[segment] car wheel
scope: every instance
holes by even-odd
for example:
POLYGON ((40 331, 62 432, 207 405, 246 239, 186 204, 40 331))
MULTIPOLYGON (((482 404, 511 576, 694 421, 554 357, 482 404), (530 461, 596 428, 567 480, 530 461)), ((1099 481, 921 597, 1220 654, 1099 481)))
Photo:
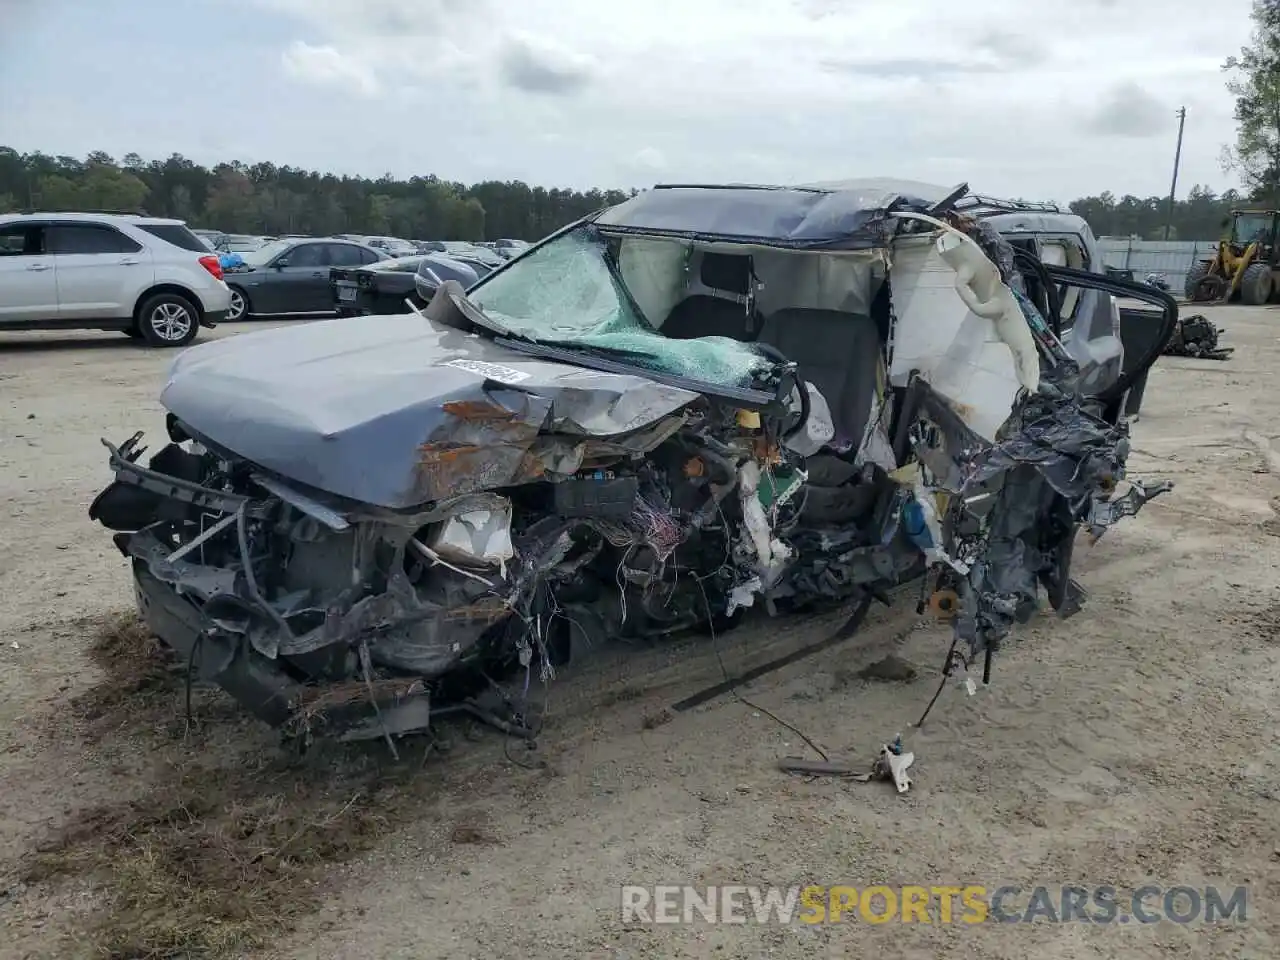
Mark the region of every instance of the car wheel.
POLYGON ((235 286, 230 286, 230 300, 227 314, 225 319, 227 323, 246 319, 249 314, 249 302, 247 294, 240 288, 235 286))
POLYGON ((1261 305, 1267 303, 1271 295, 1272 289, 1272 271, 1270 265, 1265 263, 1256 263, 1249 266, 1245 271, 1241 279, 1240 290, 1242 302, 1247 305, 1261 305))
POLYGON ((1210 261, 1198 261, 1192 265, 1184 280, 1184 294, 1187 300, 1192 301, 1210 299, 1200 290, 1202 281, 1208 276, 1210 269, 1210 261))
POLYGON ((199 330, 198 312, 192 303, 184 297, 171 293, 161 293, 147 299, 139 309, 138 326, 142 336, 149 345, 157 347, 177 347, 186 345, 194 340, 199 330))

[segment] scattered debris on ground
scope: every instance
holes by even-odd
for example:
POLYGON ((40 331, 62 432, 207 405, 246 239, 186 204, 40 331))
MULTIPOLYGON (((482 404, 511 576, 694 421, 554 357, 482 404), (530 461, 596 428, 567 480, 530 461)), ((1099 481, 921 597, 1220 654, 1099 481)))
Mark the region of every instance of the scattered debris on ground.
POLYGON ((1194 314, 1189 316, 1180 317, 1174 334, 1164 349, 1166 355, 1182 356, 1207 359, 1227 360, 1235 348, 1218 346, 1220 336, 1226 331, 1211 322, 1202 314, 1194 314))
POLYGON ((906 772, 914 762, 914 753, 904 751, 901 736, 897 736, 893 744, 884 744, 868 773, 865 765, 857 765, 850 762, 826 759, 817 761, 793 757, 783 758, 778 765, 783 772, 805 776, 833 776, 865 783, 875 780, 885 780, 893 782, 898 793, 906 793, 912 783, 906 772))

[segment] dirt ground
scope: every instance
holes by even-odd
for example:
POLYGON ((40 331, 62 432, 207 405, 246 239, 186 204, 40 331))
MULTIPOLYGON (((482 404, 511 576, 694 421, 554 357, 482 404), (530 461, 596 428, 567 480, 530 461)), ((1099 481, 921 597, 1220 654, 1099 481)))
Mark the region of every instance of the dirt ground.
POLYGON ((916 756, 911 793, 899 798, 887 784, 786 777, 775 761, 808 752, 798 735, 730 695, 673 717, 662 708, 722 677, 717 651, 733 671, 828 635, 842 617, 751 623, 714 642, 702 638, 636 651, 604 651, 553 684, 551 719, 534 752, 483 729, 450 728, 433 748, 409 744, 395 766, 381 744, 293 757, 215 692, 196 690, 193 723, 186 723, 181 671, 150 658, 147 637, 129 622, 132 599, 125 563, 85 509, 109 476, 99 437, 164 436, 157 396, 170 355, 143 350, 116 334, 0 336, 0 957, 506 958, 837 957, 1131 958, 1280 956, 1280 768, 1277 763, 1280 626, 1280 309, 1208 309, 1237 353, 1227 362, 1163 358, 1151 376, 1129 466, 1135 476, 1172 478, 1178 487, 1077 556, 1076 573, 1092 597, 1071 621, 1040 615, 997 658, 991 687, 971 697, 949 685, 924 729, 910 727, 936 688, 948 631, 915 615, 912 590, 855 638, 754 682, 742 692, 837 755, 866 761, 899 731, 916 756), (620 884, 1080 885, 1249 886, 1247 922, 1210 925, 901 924, 624 926, 618 914, 620 884), (858 677, 860 668, 892 652, 914 667, 915 678, 882 683, 858 677))

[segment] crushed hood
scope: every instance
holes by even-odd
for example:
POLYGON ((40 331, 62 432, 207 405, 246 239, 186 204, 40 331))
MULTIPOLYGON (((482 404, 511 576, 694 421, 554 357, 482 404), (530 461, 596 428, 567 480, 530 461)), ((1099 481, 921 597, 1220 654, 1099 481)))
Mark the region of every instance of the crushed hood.
POLYGON ((588 438, 615 437, 640 431, 696 399, 696 393, 634 375, 595 371, 518 354, 485 338, 410 315, 335 319, 227 338, 186 350, 173 364, 160 402, 191 430, 227 450, 281 476, 352 500, 393 509, 411 508, 447 496, 527 481, 548 472, 571 470, 588 438))

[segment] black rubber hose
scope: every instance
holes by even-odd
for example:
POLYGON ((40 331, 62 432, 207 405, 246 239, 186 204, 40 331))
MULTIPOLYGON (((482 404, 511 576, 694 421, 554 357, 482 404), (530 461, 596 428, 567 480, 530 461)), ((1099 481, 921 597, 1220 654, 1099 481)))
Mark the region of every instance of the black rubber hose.
POLYGON ((1049 315, 1045 318, 1055 336, 1061 339, 1061 302, 1058 296, 1057 287, 1053 282, 1043 262, 1025 250, 1014 248, 1014 256, 1015 264, 1020 262, 1030 267, 1031 271, 1035 273, 1045 293, 1048 312, 1049 315))

